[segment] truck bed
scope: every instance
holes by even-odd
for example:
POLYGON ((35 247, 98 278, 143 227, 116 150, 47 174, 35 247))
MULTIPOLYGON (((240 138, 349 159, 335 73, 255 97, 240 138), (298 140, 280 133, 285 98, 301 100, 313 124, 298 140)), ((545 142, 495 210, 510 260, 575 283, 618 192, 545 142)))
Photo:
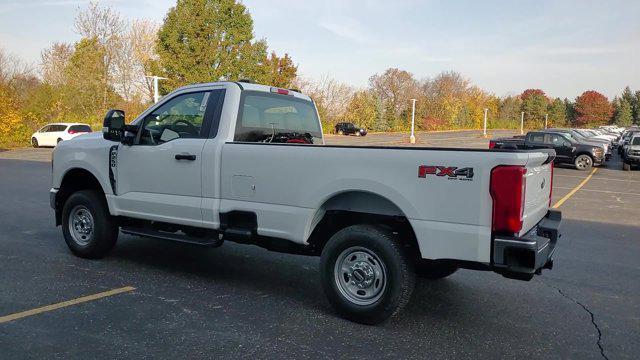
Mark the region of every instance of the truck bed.
MULTIPOLYGON (((549 160, 554 151, 501 150, 406 147, 271 144, 230 142, 223 145, 222 158, 220 212, 241 211, 255 211, 259 220, 258 234, 283 238, 298 242, 307 242, 316 220, 342 196, 350 196, 350 209, 355 212, 362 211, 373 203, 378 207, 385 207, 390 214, 406 217, 414 229, 423 257, 434 259, 453 259, 490 262, 491 242, 492 200, 489 190, 491 170, 498 165, 526 166, 528 171, 527 184, 544 181, 551 184, 549 160), (463 169, 472 169, 472 177, 430 174, 420 177, 420 167, 437 167, 463 169)), ((545 216, 548 206, 549 186, 542 194, 537 184, 527 188, 522 234, 530 229, 545 216)))

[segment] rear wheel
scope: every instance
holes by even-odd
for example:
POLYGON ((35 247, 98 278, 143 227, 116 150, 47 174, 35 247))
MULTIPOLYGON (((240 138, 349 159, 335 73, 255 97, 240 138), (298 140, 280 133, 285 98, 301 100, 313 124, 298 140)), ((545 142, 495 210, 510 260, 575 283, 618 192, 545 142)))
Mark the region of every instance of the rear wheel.
POLYGON ((623 162, 623 170, 626 171, 630 171, 631 169, 631 165, 629 163, 623 162))
POLYGON ((583 154, 584 155, 579 155, 575 160, 574 164, 576 168, 576 169, 584 171, 591 169, 593 165, 593 160, 589 155, 585 155, 583 154))
POLYGON ((337 134, 338 132, 338 135, 344 135, 344 134, 343 130, 338 130, 337 134))
POLYGON ((58 144, 63 141, 61 138, 58 138, 56 143, 58 144))
POLYGON ((37 139, 35 137, 31 139, 32 147, 34 148, 38 148, 39 146, 37 139))
POLYGON ((65 241, 72 252, 79 257, 88 258, 102 258, 113 248, 117 240, 119 230, 115 220, 110 214, 105 200, 103 196, 97 192, 92 190, 82 190, 72 194, 64 204, 62 215, 62 228, 65 241))
POLYGON ((382 228, 370 225, 356 225, 345 228, 333 235, 323 250, 320 264, 321 278, 324 291, 330 303, 340 315, 352 321, 365 324, 377 324, 389 318, 401 310, 409 300, 414 287, 415 279, 412 262, 394 234, 382 228))
POLYGON ((457 266, 450 264, 432 260, 420 260, 416 265, 416 275, 422 278, 434 280, 444 278, 450 276, 458 270, 457 266))

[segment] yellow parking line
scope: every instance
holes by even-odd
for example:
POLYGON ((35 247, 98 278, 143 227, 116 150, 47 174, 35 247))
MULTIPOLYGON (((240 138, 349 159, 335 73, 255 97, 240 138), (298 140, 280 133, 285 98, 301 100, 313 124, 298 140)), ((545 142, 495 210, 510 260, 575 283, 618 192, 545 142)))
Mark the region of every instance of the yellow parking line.
POLYGON ((566 195, 556 203, 553 207, 555 209, 559 207, 570 198, 588 182, 596 172, 599 168, 594 168, 590 174, 581 182, 566 195))
POLYGON ((70 306, 103 298, 135 290, 135 288, 130 286, 119 288, 99 293, 78 298, 29 310, 0 317, 0 324, 3 323, 13 321, 22 318, 70 306))

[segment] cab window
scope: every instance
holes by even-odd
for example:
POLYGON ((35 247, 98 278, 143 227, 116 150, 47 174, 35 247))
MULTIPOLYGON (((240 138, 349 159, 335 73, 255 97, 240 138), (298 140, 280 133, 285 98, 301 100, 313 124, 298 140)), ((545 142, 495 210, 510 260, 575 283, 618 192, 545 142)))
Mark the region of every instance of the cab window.
POLYGON ((544 143, 544 135, 545 134, 535 133, 530 135, 529 141, 533 143, 544 143))
POLYGON ((243 94, 235 132, 234 141, 247 142, 312 144, 321 143, 322 135, 316 111, 313 102, 286 95, 247 91, 243 94))
POLYGON ((563 146, 564 142, 567 141, 565 138, 559 135, 555 134, 549 134, 547 144, 550 144, 554 146, 563 146))
POLYGON ((169 100, 149 114, 144 119, 139 143, 149 145, 159 144, 180 138, 205 138, 209 135, 204 133, 203 128, 203 124, 210 92, 195 92, 186 94, 179 95, 169 100))

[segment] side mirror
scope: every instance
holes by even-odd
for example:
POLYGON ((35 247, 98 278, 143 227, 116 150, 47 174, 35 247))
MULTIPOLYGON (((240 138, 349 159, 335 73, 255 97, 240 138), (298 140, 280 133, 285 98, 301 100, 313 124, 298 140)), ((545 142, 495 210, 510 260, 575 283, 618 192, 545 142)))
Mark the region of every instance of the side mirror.
POLYGON ((103 138, 107 140, 120 142, 124 138, 125 120, 125 112, 121 110, 112 109, 107 112, 104 118, 103 123, 103 138))

